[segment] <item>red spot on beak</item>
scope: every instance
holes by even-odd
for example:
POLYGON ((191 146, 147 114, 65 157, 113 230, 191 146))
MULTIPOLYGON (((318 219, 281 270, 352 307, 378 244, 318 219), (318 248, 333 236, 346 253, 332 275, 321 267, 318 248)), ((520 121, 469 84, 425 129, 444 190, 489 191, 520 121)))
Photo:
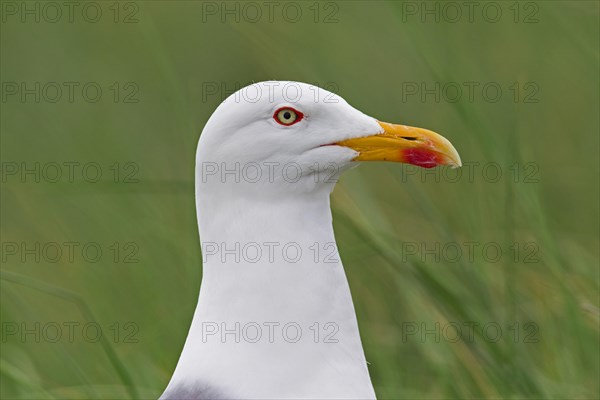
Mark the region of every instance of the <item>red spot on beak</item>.
POLYGON ((412 148, 410 149, 406 149, 402 151, 403 158, 407 163, 425 168, 432 168, 438 165, 443 164, 443 158, 440 154, 430 150, 418 148, 412 148))

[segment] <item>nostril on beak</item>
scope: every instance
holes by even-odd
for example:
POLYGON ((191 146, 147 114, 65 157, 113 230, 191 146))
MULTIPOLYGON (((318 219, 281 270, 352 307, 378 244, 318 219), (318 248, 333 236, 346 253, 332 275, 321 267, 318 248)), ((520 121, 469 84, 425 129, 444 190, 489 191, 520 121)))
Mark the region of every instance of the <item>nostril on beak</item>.
POLYGON ((403 139, 413 141, 418 139, 416 137, 412 137, 402 136, 401 138, 403 139))

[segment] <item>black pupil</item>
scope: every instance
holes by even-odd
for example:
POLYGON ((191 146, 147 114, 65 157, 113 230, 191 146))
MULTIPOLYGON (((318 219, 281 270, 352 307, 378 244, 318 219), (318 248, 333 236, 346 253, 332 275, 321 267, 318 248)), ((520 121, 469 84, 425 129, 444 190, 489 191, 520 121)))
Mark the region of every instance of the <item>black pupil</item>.
POLYGON ((285 117, 283 118, 287 120, 291 118, 291 113, 289 111, 285 111, 287 112, 284 112, 283 116, 285 117))

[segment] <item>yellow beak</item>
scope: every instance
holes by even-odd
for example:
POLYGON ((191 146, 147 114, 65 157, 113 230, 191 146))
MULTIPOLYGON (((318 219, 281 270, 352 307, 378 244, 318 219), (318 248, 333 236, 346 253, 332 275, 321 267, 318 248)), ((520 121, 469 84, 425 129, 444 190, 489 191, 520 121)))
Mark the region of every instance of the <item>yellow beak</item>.
POLYGON ((359 153, 353 161, 391 161, 411 164, 426 168, 430 168, 440 165, 448 165, 455 168, 462 166, 459 154, 450 142, 442 136, 432 131, 414 127, 378 122, 383 129, 383 132, 375 135, 345 140, 334 144, 353 149, 359 153))

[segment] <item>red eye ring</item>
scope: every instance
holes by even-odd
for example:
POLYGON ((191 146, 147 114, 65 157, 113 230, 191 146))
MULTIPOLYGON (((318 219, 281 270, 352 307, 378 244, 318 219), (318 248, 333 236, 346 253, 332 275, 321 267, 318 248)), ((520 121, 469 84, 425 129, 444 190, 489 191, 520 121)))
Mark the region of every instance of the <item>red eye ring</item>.
POLYGON ((282 107, 274 111, 273 118, 278 124, 286 126, 290 126, 295 124, 303 119, 304 114, 297 110, 291 107, 282 107))

